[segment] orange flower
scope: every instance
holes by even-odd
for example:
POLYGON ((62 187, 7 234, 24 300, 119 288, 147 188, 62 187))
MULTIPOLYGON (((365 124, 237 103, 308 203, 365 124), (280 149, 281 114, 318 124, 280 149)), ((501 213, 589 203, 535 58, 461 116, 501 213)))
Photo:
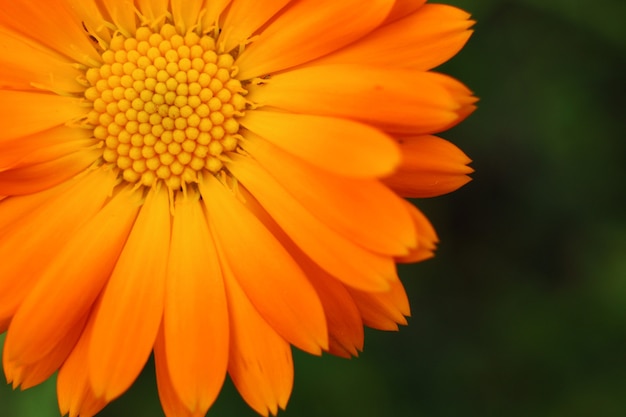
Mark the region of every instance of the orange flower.
POLYGON ((7 332, 2 362, 9 382, 24 388, 39 384, 58 370, 58 395, 61 412, 73 416, 92 416, 130 387, 154 351, 160 397, 167 417, 203 416, 217 397, 227 372, 248 404, 264 416, 286 406, 293 380, 291 345, 313 354, 356 355, 363 346, 363 326, 395 330, 410 313, 407 299, 394 265, 432 257, 437 238, 426 217, 400 196, 429 197, 449 192, 468 182, 468 158, 452 144, 430 135, 455 125, 473 110, 474 97, 460 82, 429 70, 453 56, 467 41, 472 23, 464 11, 419 0, 267 0, 263 2, 248 0, 60 0, 35 2, 19 0, 5 3, 0 11, 0 284, 0 332, 7 332))

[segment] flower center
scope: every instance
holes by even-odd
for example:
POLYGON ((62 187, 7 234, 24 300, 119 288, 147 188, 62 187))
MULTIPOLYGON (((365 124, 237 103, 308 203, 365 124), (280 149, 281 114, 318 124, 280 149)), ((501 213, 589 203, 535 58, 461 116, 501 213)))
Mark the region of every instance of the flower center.
POLYGON ((103 160, 118 167, 125 181, 151 186, 161 180, 171 189, 179 189, 183 184, 197 182, 199 173, 205 170, 217 174, 223 167, 224 152, 234 151, 238 145, 239 118, 246 107, 245 92, 240 81, 235 78, 234 58, 229 54, 217 53, 214 38, 190 32, 183 36, 178 34, 174 26, 167 24, 157 33, 146 27, 139 28, 132 39, 118 34, 113 37, 107 50, 102 53, 103 66, 87 70, 86 77, 90 85, 85 92, 85 97, 94 104, 88 116, 88 123, 94 127, 93 136, 103 143, 103 160))

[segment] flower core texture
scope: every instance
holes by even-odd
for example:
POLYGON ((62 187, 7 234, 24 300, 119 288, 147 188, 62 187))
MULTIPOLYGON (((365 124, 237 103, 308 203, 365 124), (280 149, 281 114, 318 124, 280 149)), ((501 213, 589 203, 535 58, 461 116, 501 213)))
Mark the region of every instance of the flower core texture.
POLYGON ((186 184, 197 182, 199 173, 203 171, 217 173, 223 169, 222 153, 235 150, 238 145, 239 117, 243 116, 246 105, 245 90, 235 76, 234 57, 230 54, 217 52, 214 38, 207 35, 199 36, 194 31, 180 36, 173 25, 166 24, 157 33, 146 27, 140 27, 133 38, 118 34, 113 38, 108 49, 102 53, 102 67, 87 69, 86 76, 89 86, 85 92, 86 99, 93 103, 93 109, 87 116, 88 126, 93 127, 94 137, 102 142, 104 162, 119 167, 123 180, 152 187, 161 179, 172 191, 186 184))

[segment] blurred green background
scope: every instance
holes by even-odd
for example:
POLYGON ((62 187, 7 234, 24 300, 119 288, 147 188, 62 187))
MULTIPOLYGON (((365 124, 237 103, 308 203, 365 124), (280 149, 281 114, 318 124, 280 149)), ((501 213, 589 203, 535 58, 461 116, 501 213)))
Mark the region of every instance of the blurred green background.
MULTIPOLYGON (((365 350, 358 359, 317 358, 296 352, 296 384, 288 409, 279 415, 305 417, 411 417, 522 417, 626 417, 626 2, 620 0, 487 0, 446 0, 471 12, 477 21, 476 32, 467 47, 442 69, 467 83, 481 99, 478 111, 462 125, 444 135, 460 146, 474 161, 474 181, 455 194, 417 203, 433 221, 442 241, 436 259, 400 269, 412 303, 412 319, 399 333, 367 331, 365 350)), ((0 386, 0 417, 58 417, 53 380, 26 392, 12 392, 9 386, 0 386)), ((101 417, 161 417, 151 364, 131 391, 102 412, 101 417)), ((208 416, 254 416, 229 383, 208 416)))

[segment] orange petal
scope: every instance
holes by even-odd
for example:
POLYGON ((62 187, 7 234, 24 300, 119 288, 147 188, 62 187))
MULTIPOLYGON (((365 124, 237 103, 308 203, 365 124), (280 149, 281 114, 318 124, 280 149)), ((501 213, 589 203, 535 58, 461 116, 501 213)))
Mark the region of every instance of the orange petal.
POLYGON ((99 149, 93 148, 87 148, 60 157, 56 159, 26 166, 20 166, 16 168, 0 172, 0 194, 16 195, 21 194, 27 194, 37 192, 53 186, 71 178, 84 171, 98 160, 102 153, 99 149))
POLYGON ((59 406, 62 416, 69 413, 69 417, 92 417, 105 407, 107 403, 104 399, 96 397, 92 389, 88 376, 88 353, 93 329, 94 317, 90 314, 81 336, 70 355, 64 363, 59 371, 57 379, 57 394, 59 406))
POLYGON ((315 63, 334 64, 355 64, 428 70, 445 62, 458 53, 468 40, 472 32, 468 29, 475 23, 469 19, 469 14, 457 8, 445 5, 435 4, 427 4, 409 16, 382 27, 355 43, 341 50, 320 59, 315 63))
POLYGON ((364 335, 362 318, 350 294, 341 283, 314 265, 309 264, 304 268, 310 281, 317 291, 323 306, 327 320, 329 336, 329 347, 328 351, 332 354, 343 357, 357 356, 359 351, 363 349, 364 335))
POLYGON ((17 197, 11 197, 0 203, 0 257, 4 261, 0 263, 0 320, 6 320, 13 316, 16 310, 50 264, 54 263, 61 249, 60 243, 68 240, 90 219, 99 211, 115 184, 116 176, 110 171, 94 171, 85 176, 40 193, 17 197))
POLYGON ((312 60, 342 47, 358 39, 374 29, 384 20, 393 5, 394 0, 369 0, 365 2, 358 0, 304 0, 294 3, 262 32, 257 40, 240 55, 236 62, 240 70, 238 76, 242 79, 250 79, 298 65, 312 60))
POLYGON ((239 181, 243 184, 293 241, 313 260, 326 271, 348 285, 370 290, 375 289, 381 290, 387 288, 389 280, 396 279, 395 265, 390 258, 370 252, 332 230, 323 222, 314 216, 299 202, 272 176, 251 158, 234 155, 232 163, 226 163, 229 169, 239 181))
MULTIPOLYGON (((66 139, 50 146, 46 146, 42 145, 32 152, 27 152, 32 148, 32 144, 27 144, 23 137, 19 139, 20 145, 16 145, 13 149, 24 151, 19 159, 5 168, 17 169, 23 167, 38 165, 76 153, 82 150, 95 151, 90 153, 95 157, 98 153, 94 149, 99 145, 91 138, 85 138, 74 141, 66 137, 66 139)), ((93 162, 98 159, 95 158, 91 161, 93 162)))
POLYGON ((0 13, 0 26, 8 27, 50 48, 55 51, 73 59, 73 61, 88 64, 98 62, 100 58, 76 14, 71 11, 72 2, 63 1, 37 2, 16 2, 12 1, 3 3, 0 13))
POLYGON ((33 41, 5 27, 0 26, 0 88, 7 89, 33 90, 35 85, 55 91, 73 92, 82 92, 85 88, 76 81, 81 72, 70 63, 68 59, 33 41))
POLYGON ((399 169, 391 176, 383 180, 385 184, 404 197, 415 198, 433 197, 451 192, 461 187, 471 180, 468 174, 474 170, 466 165, 471 161, 460 149, 448 141, 434 136, 415 136, 400 139, 400 145, 403 160, 399 169))
POLYGON ((3 127, 0 131, 0 143, 6 140, 29 135, 60 125, 73 121, 85 115, 88 111, 81 103, 80 98, 66 97, 47 93, 0 90, 0 117, 3 127))
POLYGON ((442 127, 440 131, 449 129, 460 123, 472 113, 476 108, 475 104, 478 100, 467 87, 453 78, 442 75, 441 82, 454 98, 454 99, 460 106, 456 111, 457 115, 456 119, 452 121, 447 125, 442 127))
POLYGON ((101 4, 105 7, 112 22, 120 32, 122 32, 125 36, 129 37, 135 34, 137 26, 136 25, 136 9, 132 0, 100 0, 101 4))
POLYGON ((202 9, 201 26, 205 32, 212 28, 215 28, 218 23, 221 15, 226 8, 231 2, 231 0, 213 0, 206 2, 202 9))
POLYGON ((246 44, 251 36, 257 29, 263 25, 291 0, 265 0, 262 7, 258 7, 258 0, 234 0, 225 18, 217 44, 227 52, 238 46, 246 44), (253 14, 250 10, 254 10, 253 14))
POLYGON ((20 166, 27 166, 53 160, 76 151, 87 148, 96 144, 94 140, 90 138, 92 134, 86 129, 78 129, 65 126, 58 126, 51 129, 28 136, 11 139, 0 142, 0 172, 20 166))
POLYGON ((322 303, 327 322, 329 341, 328 351, 333 354, 344 357, 356 356, 363 346, 363 325, 359 311, 344 286, 314 263, 291 241, 269 215, 243 186, 240 191, 247 207, 255 214, 288 251, 304 271, 307 277, 314 287, 322 303))
POLYGON ((313 288, 298 266, 276 239, 264 226, 242 203, 213 176, 207 176, 204 182, 199 185, 211 229, 219 249, 224 253, 219 255, 229 266, 248 297, 264 319, 285 339, 301 349, 314 354, 318 354, 327 347, 327 330, 322 306, 313 288))
POLYGON ((364 324, 369 327, 381 330, 398 330, 398 324, 405 325, 407 324, 405 317, 410 315, 410 309, 407 296, 400 280, 395 280, 388 291, 382 292, 365 292, 350 288, 348 290, 357 306, 363 319, 364 324))
POLYGON ((189 411, 204 415, 215 400, 222 386, 227 371, 228 355, 229 325, 224 284, 214 242, 197 195, 186 196, 179 194, 176 199, 167 274, 164 318, 163 325, 165 341, 165 349, 169 378, 177 396, 189 411))
POLYGON ((60 340, 58 345, 54 347, 50 353, 40 360, 32 364, 26 364, 22 365, 9 361, 8 357, 5 355, 3 359, 3 367, 6 376, 7 382, 12 383, 14 389, 19 386, 24 390, 37 385, 45 381, 59 369, 73 349, 82 333, 86 320, 86 318, 77 323, 64 338, 60 340))
POLYGON ((171 367, 167 362, 168 357, 166 353, 165 338, 162 325, 158 334, 154 348, 155 363, 158 393, 166 417, 204 417, 205 413, 199 410, 195 412, 190 411, 178 396, 171 379, 170 372, 171 367))
POLYGON ((160 24, 166 19, 168 12, 169 0, 136 0, 135 2, 143 21, 141 23, 145 24, 154 29, 160 29, 160 24))
POLYGON ((137 0, 135 1, 142 16, 145 20, 146 24, 153 28, 156 26, 155 23, 165 19, 167 16, 169 11, 168 10, 169 0, 137 0))
POLYGON ((198 23, 203 0, 171 0, 170 4, 170 8, 172 15, 172 19, 176 27, 180 33, 184 34, 193 29, 198 23))
POLYGON ((318 167, 337 174, 355 177, 379 177, 392 173, 400 162, 400 156, 396 143, 383 133, 366 125, 343 119, 270 111, 255 110, 247 112, 240 122, 244 127, 290 153, 301 158, 318 167))
MULTIPOLYGON (((37 193, 29 194, 22 196, 3 196, 0 202, 0 234, 4 237, 8 236, 12 229, 21 227, 26 221, 27 215, 40 208, 51 199, 68 189, 70 185, 75 184, 78 179, 74 179, 37 193)), ((0 279, 4 276, 5 275, 0 275, 0 279)), ((103 172, 101 171, 91 171, 94 172, 103 172)), ((85 178, 83 175, 79 178, 85 178)))
POLYGON ((228 371, 233 382, 245 401, 256 411, 265 417, 269 413, 276 415, 278 408, 285 409, 293 386, 293 366, 291 350, 289 344, 261 317, 244 292, 228 266, 224 269, 231 327, 230 349, 228 371))
POLYGON ((7 335, 4 354, 8 356, 8 360, 24 363, 32 363, 47 355, 81 318, 86 315, 109 277, 134 221, 139 205, 140 194, 129 189, 119 191, 95 216, 85 223, 58 250, 54 259, 37 279, 37 283, 20 306, 13 318, 7 335))
POLYGON ((343 178, 318 170, 279 150, 260 138, 243 142, 243 147, 275 178, 280 180, 281 185, 304 207, 321 221, 350 240, 370 250, 388 255, 406 254, 409 247, 414 247, 417 242, 411 227, 411 218, 401 200, 392 192, 376 180, 343 178))
MULTIPOLYGON (((249 93, 247 98, 256 103, 275 107, 293 112, 350 118, 373 124, 392 131, 407 131, 415 133, 431 133, 451 125, 458 117, 457 113, 465 96, 458 93, 458 82, 440 74, 403 69, 353 65, 322 65, 304 67, 273 76, 266 83, 249 86, 249 93)), ((466 95, 471 98, 471 93, 467 91, 466 95)))
MULTIPOLYGON (((84 31, 87 36, 96 36, 105 41, 105 42, 109 42, 111 38, 111 31, 107 22, 109 19, 103 17, 102 12, 96 2, 98 0, 84 0, 79 2, 73 2, 70 9, 76 20, 80 21, 84 31)), ((90 42, 94 42, 92 38, 90 42)))
POLYGON ((405 204, 413 217, 414 225, 418 239, 418 244, 408 255, 396 258, 396 261, 403 263, 413 263, 428 259, 434 256, 434 252, 438 242, 438 237, 433 227, 425 215, 409 202, 405 200, 405 204))
POLYGON ((387 17, 385 23, 389 23, 404 17, 416 11, 426 3, 426 0, 396 0, 392 9, 387 17))
POLYGON ((167 192, 163 190, 151 189, 140 211, 101 296, 101 303, 94 311, 95 321, 89 354, 89 372, 94 393, 108 402, 117 397, 129 387, 143 368, 152 350, 163 312, 165 277, 170 231, 170 221, 169 200, 167 192))

